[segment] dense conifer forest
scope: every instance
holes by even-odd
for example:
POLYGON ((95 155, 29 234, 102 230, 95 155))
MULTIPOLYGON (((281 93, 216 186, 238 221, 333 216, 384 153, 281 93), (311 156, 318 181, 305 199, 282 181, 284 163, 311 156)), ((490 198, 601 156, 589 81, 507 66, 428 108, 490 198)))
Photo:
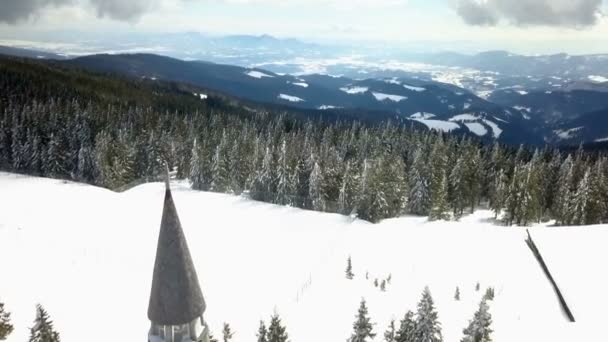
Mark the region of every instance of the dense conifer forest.
POLYGON ((546 147, 534 149, 505 147, 498 144, 482 144, 473 138, 418 130, 404 123, 367 124, 351 120, 305 119, 302 113, 252 106, 224 96, 198 97, 201 90, 187 85, 148 80, 130 80, 114 76, 93 74, 52 64, 11 58, 0 58, 0 170, 86 182, 116 190, 158 177, 166 163, 177 170, 178 177, 189 179, 194 189, 248 196, 256 200, 320 211, 351 215, 374 222, 406 214, 428 215, 431 220, 457 219, 481 206, 489 206, 506 225, 526 225, 554 218, 559 225, 586 225, 608 221, 608 164, 603 152, 586 153, 583 149, 568 153, 546 147))

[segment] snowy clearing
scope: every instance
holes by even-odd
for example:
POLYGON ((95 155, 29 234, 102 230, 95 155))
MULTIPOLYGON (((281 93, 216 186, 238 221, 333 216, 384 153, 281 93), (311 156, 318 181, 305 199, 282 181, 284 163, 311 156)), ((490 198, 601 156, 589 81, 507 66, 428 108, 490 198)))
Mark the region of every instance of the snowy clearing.
POLYGON ((603 83, 608 82, 608 78, 603 76, 595 75, 591 75, 587 78, 593 82, 599 83, 603 83))
POLYGON ((577 132, 585 127, 580 126, 582 127, 577 127, 569 129, 563 130, 555 130, 554 133, 561 139, 569 139, 575 137, 577 132))
POLYGON ((403 83, 403 87, 407 89, 412 91, 421 92, 426 91, 426 88, 421 87, 417 87, 404 84, 403 83))
POLYGON ((320 110, 324 110, 335 109, 342 108, 342 107, 330 105, 322 105, 317 108, 320 110))
POLYGON ((395 102, 399 102, 405 100, 407 100, 407 97, 398 95, 394 95, 376 92, 373 92, 373 96, 379 101, 385 101, 387 100, 395 102))
POLYGON ((273 78, 275 77, 259 71, 253 70, 246 72, 245 74, 251 77, 259 79, 266 77, 269 78, 273 78))
POLYGON ((346 93, 351 94, 359 94, 367 92, 370 89, 366 87, 342 87, 344 88, 340 88, 340 90, 346 93))
POLYGON ((424 112, 418 112, 416 113, 411 115, 410 118, 415 119, 430 119, 437 116, 435 114, 424 112))
POLYGON ((450 131, 459 129, 461 127, 458 124, 451 122, 439 120, 417 119, 412 119, 425 125, 430 129, 432 129, 445 132, 450 132, 450 131))
POLYGON ((481 124, 476 122, 474 123, 465 123, 465 125, 469 130, 471 132, 479 136, 485 136, 488 132, 486 128, 481 124))
MULTIPOLYGON (((414 310, 424 286, 429 285, 436 303, 445 342, 457 342, 476 309, 485 288, 495 286, 497 296, 490 304, 494 342, 583 341, 606 341, 603 310, 608 304, 608 280, 601 268, 607 256, 608 226, 569 228, 534 227, 531 232, 571 307, 578 323, 568 323, 561 312, 554 292, 525 243, 525 229, 495 226, 490 211, 480 211, 457 222, 428 222, 426 218, 408 217, 388 220, 376 225, 346 217, 260 203, 234 196, 192 191, 185 182, 173 182, 173 194, 207 303, 206 319, 215 336, 221 336, 222 323, 227 321, 235 332, 234 342, 254 341, 260 318, 266 320, 275 311, 281 314, 292 342, 318 341, 327 342, 343 341, 351 334, 352 324, 361 296, 367 299, 378 342, 383 341, 382 334, 392 317, 399 320, 408 309, 414 310), (393 280, 384 293, 372 285, 373 278, 383 279, 390 274, 393 280), (347 256, 352 257, 355 280, 346 280, 344 273, 347 256), (456 285, 460 287, 462 301, 453 300, 456 285), (479 280, 482 291, 473 289, 479 280)), ((164 185, 160 183, 145 184, 122 193, 77 183, 0 173, 0 264, 2 271, 0 298, 11 313, 15 329, 8 341, 26 341, 33 321, 35 304, 40 302, 47 309, 64 342, 105 342, 109 337, 104 333, 95 333, 105 321, 122 341, 145 340, 149 326, 146 313, 164 194, 164 185)))
POLYGON ((521 111, 525 111, 529 113, 533 110, 529 107, 528 107, 517 105, 518 106, 513 106, 514 109, 521 111))
POLYGON ((301 82, 295 82, 291 84, 293 84, 293 85, 306 88, 309 86, 307 83, 301 82))
POLYGON ((279 94, 277 98, 291 102, 304 102, 305 100, 295 96, 283 94, 279 94))
POLYGON ((468 114, 462 114, 456 115, 449 119, 449 121, 458 122, 469 121, 473 121, 478 120, 478 116, 474 114, 470 114, 466 113, 468 114))
POLYGON ((492 129, 494 138, 498 139, 502 133, 503 131, 495 122, 485 119, 481 120, 492 129))

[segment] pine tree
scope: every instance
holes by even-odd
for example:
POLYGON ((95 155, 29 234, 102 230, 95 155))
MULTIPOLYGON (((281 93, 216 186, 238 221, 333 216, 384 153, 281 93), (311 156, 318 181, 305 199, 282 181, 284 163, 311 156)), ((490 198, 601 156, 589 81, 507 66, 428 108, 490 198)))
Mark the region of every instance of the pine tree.
POLYGON ((465 329, 463 331, 464 336, 461 342, 492 342, 491 335, 493 331, 490 327, 492 323, 491 315, 489 311, 489 307, 486 301, 482 300, 479 306, 478 310, 474 315, 473 319, 469 322, 469 326, 465 329))
POLYGON ((354 277, 354 275, 352 271, 352 263, 350 255, 347 260, 346 277, 347 279, 352 280, 354 277))
POLYGON ((228 323, 224 323, 223 325, 223 329, 222 333, 223 337, 223 342, 229 342, 232 338, 233 337, 233 333, 228 323))
POLYGON ((265 325, 264 321, 261 320, 260 323, 257 334, 256 333, 257 338, 257 342, 268 342, 267 337, 268 332, 265 325))
POLYGON ((383 292, 387 291, 386 290, 386 280, 382 280, 380 284, 380 290, 383 292))
POLYGON ((498 177, 495 179, 493 195, 490 205, 495 215, 496 220, 504 208, 507 200, 508 192, 508 181, 507 176, 501 169, 498 173, 498 177))
POLYGON ((277 192, 276 196, 275 203, 283 205, 291 205, 292 203, 290 198, 294 187, 292 184, 291 172, 288 164, 287 157, 287 147, 285 139, 283 139, 280 152, 279 153, 279 158, 277 168, 277 178, 278 182, 277 187, 277 192))
POLYGON ((603 223, 603 219, 608 208, 608 185, 604 174, 605 164, 605 159, 598 160, 594 166, 590 180, 588 202, 586 208, 586 222, 582 224, 598 224, 603 223))
POLYGON ((267 334, 267 342, 286 342, 288 339, 288 335, 285 327, 281 325, 281 320, 277 313, 271 317, 271 322, 267 334))
POLYGON ((410 183, 409 187, 408 204, 408 208, 410 213, 423 216, 429 213, 431 205, 431 197, 428 179, 428 172, 422 149, 417 149, 415 153, 414 158, 408 177, 410 183))
POLYGON ((0 341, 5 340, 6 340, 9 335, 13 332, 14 328, 10 320, 10 313, 7 311, 5 311, 4 305, 5 304, 0 302, 0 341))
POLYGON ((467 193, 465 181, 465 171, 464 166, 465 162, 462 156, 456 159, 457 160, 449 175, 449 198, 452 205, 454 216, 458 218, 462 216, 467 205, 466 197, 467 193))
POLYGON ((475 286, 475 290, 476 292, 480 291, 480 284, 478 281, 475 286))
POLYGON ((193 145, 191 153, 190 170, 189 177, 192 189, 197 190, 204 190, 204 176, 203 174, 201 153, 197 139, 194 139, 193 145))
POLYGON ((574 181, 574 167, 572 157, 569 155, 561 165, 558 178, 558 182, 559 186, 555 195, 553 210, 553 216, 555 217, 558 224, 563 224, 567 225, 571 219, 572 215, 573 199, 573 193, 571 189, 574 181))
POLYGON ((326 207, 326 202, 325 195, 323 187, 324 180, 322 171, 320 166, 318 162, 315 162, 313 169, 310 175, 310 179, 309 186, 310 186, 309 195, 312 202, 313 209, 317 211, 325 211, 326 207))
POLYGON ((227 193, 232 191, 231 187, 230 172, 229 168, 228 151, 228 143, 225 131, 220 142, 217 146, 215 152, 212 163, 213 176, 212 180, 211 189, 216 192, 227 193))
POLYGON ((414 319, 414 315, 412 311, 408 311, 403 318, 400 323, 400 327, 396 334, 395 339, 396 342, 415 342, 416 324, 414 319))
POLYGON ((487 288, 486 292, 484 295, 484 300, 490 301, 494 300, 495 295, 495 291, 493 287, 488 287, 490 288, 487 288))
POLYGON ((431 196, 431 206, 429 218, 431 220, 445 220, 449 219, 448 212, 448 184, 446 171, 447 165, 447 159, 446 150, 442 136, 438 136, 433 147, 430 158, 431 158, 430 166, 431 170, 431 184, 430 188, 431 196))
POLYGON ((574 194, 573 200, 571 224, 576 225, 582 225, 586 224, 587 220, 586 214, 587 216, 588 205, 590 198, 590 183, 591 171, 587 169, 582 179, 579 183, 576 191, 574 194))
POLYGON ((460 301, 460 291, 459 287, 456 287, 454 298, 456 301, 460 301))
POLYGON ((417 342, 439 342, 443 341, 441 331, 441 325, 438 320, 438 315, 435 309, 434 302, 431 295, 430 290, 426 287, 418 304, 417 309, 415 340, 417 342))
POLYGON ((431 209, 429 218, 431 221, 438 220, 448 220, 450 217, 448 211, 448 193, 447 180, 445 172, 441 172, 441 175, 439 175, 435 185, 433 187, 433 191, 431 197, 432 209, 431 209))
POLYGON ((370 319, 368 316, 368 309, 366 303, 364 299, 362 299, 356 318, 355 322, 353 324, 353 333, 350 338, 348 342, 365 342, 370 341, 367 339, 372 339, 377 335, 373 331, 373 325, 370 321, 370 319))
POLYGON ((392 319, 389 324, 389 326, 387 329, 384 334, 384 338, 386 342, 396 342, 396 338, 395 321, 396 320, 392 319))
POLYGON ((29 342, 60 342, 60 338, 58 333, 54 331, 53 324, 48 314, 41 305, 37 305, 36 310, 36 318, 34 322, 34 326, 30 330, 30 337, 29 342))

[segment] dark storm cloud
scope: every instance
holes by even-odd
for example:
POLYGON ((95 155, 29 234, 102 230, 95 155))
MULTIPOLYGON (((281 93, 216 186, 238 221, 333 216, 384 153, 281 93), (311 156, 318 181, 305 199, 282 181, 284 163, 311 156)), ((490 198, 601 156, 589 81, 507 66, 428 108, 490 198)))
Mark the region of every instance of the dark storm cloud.
POLYGON ((128 21, 133 20, 138 18, 146 12, 153 9, 158 5, 158 1, 154 0, 90 0, 96 11, 96 12, 99 17, 107 17, 118 20, 128 21))
POLYGON ((0 22, 6 22, 4 23, 14 24, 22 20, 27 19, 38 14, 40 10, 47 7, 67 4, 72 2, 72 0, 0 0, 0 22))
POLYGON ((135 20, 145 13, 158 7, 160 0, 0 0, 0 22, 15 24, 21 21, 26 20, 37 15, 43 10, 50 7, 55 7, 68 4, 82 6, 94 12, 98 17, 106 17, 118 20, 127 21, 135 20))
POLYGON ((456 10, 466 23, 471 25, 490 26, 495 25, 502 19, 512 24, 520 26, 550 26, 579 28, 592 26, 596 24, 601 13, 602 0, 485 0, 458 0, 456 10))
POLYGON ((489 9, 486 5, 478 3, 479 2, 466 0, 464 1, 460 1, 457 5, 457 12, 463 19, 466 23, 470 25, 485 26, 492 26, 497 24, 498 20, 494 12, 489 9))

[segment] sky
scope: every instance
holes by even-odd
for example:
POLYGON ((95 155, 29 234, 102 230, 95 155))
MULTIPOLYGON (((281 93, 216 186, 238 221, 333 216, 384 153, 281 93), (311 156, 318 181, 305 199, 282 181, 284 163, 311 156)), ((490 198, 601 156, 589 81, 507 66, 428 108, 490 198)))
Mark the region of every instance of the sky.
POLYGON ((179 32, 184 31, 217 34, 269 34, 280 37, 293 37, 316 42, 389 42, 396 45, 416 42, 426 44, 430 47, 463 44, 479 50, 503 49, 521 53, 544 53, 565 52, 577 54, 608 52, 608 18, 602 13, 608 13, 608 0, 128 0, 0 0, 0 36, 4 39, 30 39, 45 32, 48 40, 49 32, 70 31, 102 34, 126 32, 179 32))

